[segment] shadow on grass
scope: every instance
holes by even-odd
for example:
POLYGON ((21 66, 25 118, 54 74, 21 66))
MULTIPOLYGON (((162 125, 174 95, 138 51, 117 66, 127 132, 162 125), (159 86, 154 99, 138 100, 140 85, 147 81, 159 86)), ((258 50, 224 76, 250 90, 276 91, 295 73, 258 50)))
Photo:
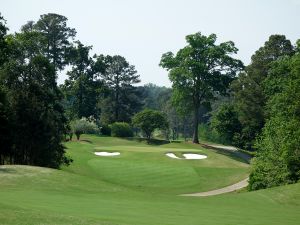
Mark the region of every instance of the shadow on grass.
POLYGON ((3 173, 14 173, 17 171, 13 168, 6 168, 2 166, 6 166, 4 165, 0 165, 0 174, 3 173))
POLYGON ((84 139, 79 140, 82 142, 85 142, 90 144, 94 143, 90 140, 84 139))
POLYGON ((144 143, 146 144, 158 146, 168 144, 171 142, 167 140, 154 139, 150 139, 149 142, 146 138, 130 137, 123 137, 121 138, 129 141, 135 141, 140 143, 144 143))
POLYGON ((204 148, 213 150, 220 154, 224 155, 235 160, 249 164, 252 157, 249 155, 245 153, 238 151, 233 151, 227 150, 220 148, 214 147, 204 144, 200 144, 200 146, 202 146, 204 148))

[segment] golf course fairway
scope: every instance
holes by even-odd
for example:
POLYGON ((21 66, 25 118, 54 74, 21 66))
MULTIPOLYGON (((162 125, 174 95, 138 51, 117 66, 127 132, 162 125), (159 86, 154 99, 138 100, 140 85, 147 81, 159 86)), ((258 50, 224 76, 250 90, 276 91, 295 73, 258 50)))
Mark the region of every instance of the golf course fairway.
POLYGON ((175 143, 150 145, 136 140, 88 135, 83 135, 80 141, 66 142, 67 152, 74 161, 70 166, 57 170, 46 168, 27 166, 0 166, 0 224, 15 225, 158 225, 265 225, 295 225, 300 224, 300 184, 296 184, 270 189, 251 192, 244 190, 237 192, 207 197, 201 197, 179 196, 183 194, 208 191, 225 187, 238 182, 248 177, 250 169, 248 164, 231 153, 220 152, 188 143, 175 143), (169 151, 181 158, 183 153, 195 153, 207 156, 207 158, 199 160, 179 160, 165 156, 169 151), (111 157, 96 156, 94 152, 118 152, 121 154, 111 157))

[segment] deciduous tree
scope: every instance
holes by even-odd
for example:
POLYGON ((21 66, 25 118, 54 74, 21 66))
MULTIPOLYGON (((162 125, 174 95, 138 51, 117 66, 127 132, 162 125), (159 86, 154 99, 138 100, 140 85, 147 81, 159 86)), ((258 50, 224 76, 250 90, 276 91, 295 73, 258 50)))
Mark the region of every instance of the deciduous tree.
POLYGON ((205 36, 200 33, 189 35, 186 38, 188 45, 178 51, 175 56, 171 51, 162 55, 160 65, 169 71, 169 79, 171 80, 173 89, 173 98, 175 105, 179 105, 185 102, 184 106, 194 111, 194 126, 193 143, 199 143, 198 135, 199 113, 200 106, 207 103, 214 98, 215 93, 225 93, 228 86, 235 76, 237 72, 243 68, 243 65, 241 61, 231 57, 231 55, 237 53, 238 49, 234 45, 232 41, 216 44, 216 35, 212 34, 208 36, 205 36))
POLYGON ((272 63, 281 57, 286 56, 291 56, 294 52, 291 42, 283 35, 271 35, 264 45, 258 50, 255 53, 251 58, 251 64, 245 68, 245 72, 240 74, 238 78, 232 83, 232 87, 235 104, 239 114, 239 119, 242 125, 241 140, 243 140, 240 147, 248 149, 252 149, 255 138, 260 132, 264 125, 266 116, 264 108, 266 104, 265 86, 262 84, 267 77, 272 63))
POLYGON ((152 134, 155 129, 168 129, 168 122, 164 114, 160 112, 155 110, 146 109, 136 114, 133 118, 133 122, 134 126, 141 129, 144 133, 149 143, 152 134))

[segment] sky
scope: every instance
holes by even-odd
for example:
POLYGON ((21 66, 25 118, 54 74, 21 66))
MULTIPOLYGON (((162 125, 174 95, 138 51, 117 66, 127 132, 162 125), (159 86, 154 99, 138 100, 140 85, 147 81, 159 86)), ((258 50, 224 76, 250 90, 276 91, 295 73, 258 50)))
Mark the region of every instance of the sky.
MULTIPOLYGON (((77 30, 76 39, 87 45, 93 45, 92 53, 124 56, 130 64, 134 65, 141 77, 141 84, 152 83, 162 86, 171 86, 167 72, 158 66, 163 53, 170 51, 175 53, 186 45, 185 36, 193 33, 200 32, 205 35, 215 33, 218 38, 217 43, 232 40, 240 51, 235 57, 241 59, 246 65, 250 63, 252 54, 273 34, 283 34, 294 43, 300 36, 299 24, 300 20, 300 0, 83 0, 0 0, 0 11, 6 20, 11 33, 19 31, 21 26, 30 20, 37 21, 42 14, 51 13, 57 13, 67 17, 69 26, 77 30)), ((58 76, 58 83, 62 83, 66 78, 65 71, 58 76)))

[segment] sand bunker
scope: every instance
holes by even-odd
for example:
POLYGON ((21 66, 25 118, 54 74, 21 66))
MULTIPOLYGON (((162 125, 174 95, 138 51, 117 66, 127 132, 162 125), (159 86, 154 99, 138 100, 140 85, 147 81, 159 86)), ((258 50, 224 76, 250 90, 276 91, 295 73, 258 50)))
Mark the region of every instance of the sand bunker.
POLYGON ((178 157, 173 153, 166 153, 166 157, 167 156, 171 158, 180 159, 182 159, 178 157))
POLYGON ((206 155, 202 155, 194 153, 185 153, 183 154, 184 158, 180 158, 178 157, 173 153, 166 153, 166 157, 167 156, 171 158, 180 159, 204 159, 208 157, 206 155))
POLYGON ((186 153, 182 155, 186 158, 184 159, 204 159, 208 157, 206 155, 202 155, 193 153, 186 153))
POLYGON ((95 152, 94 154, 98 156, 116 156, 121 154, 118 152, 95 152))

